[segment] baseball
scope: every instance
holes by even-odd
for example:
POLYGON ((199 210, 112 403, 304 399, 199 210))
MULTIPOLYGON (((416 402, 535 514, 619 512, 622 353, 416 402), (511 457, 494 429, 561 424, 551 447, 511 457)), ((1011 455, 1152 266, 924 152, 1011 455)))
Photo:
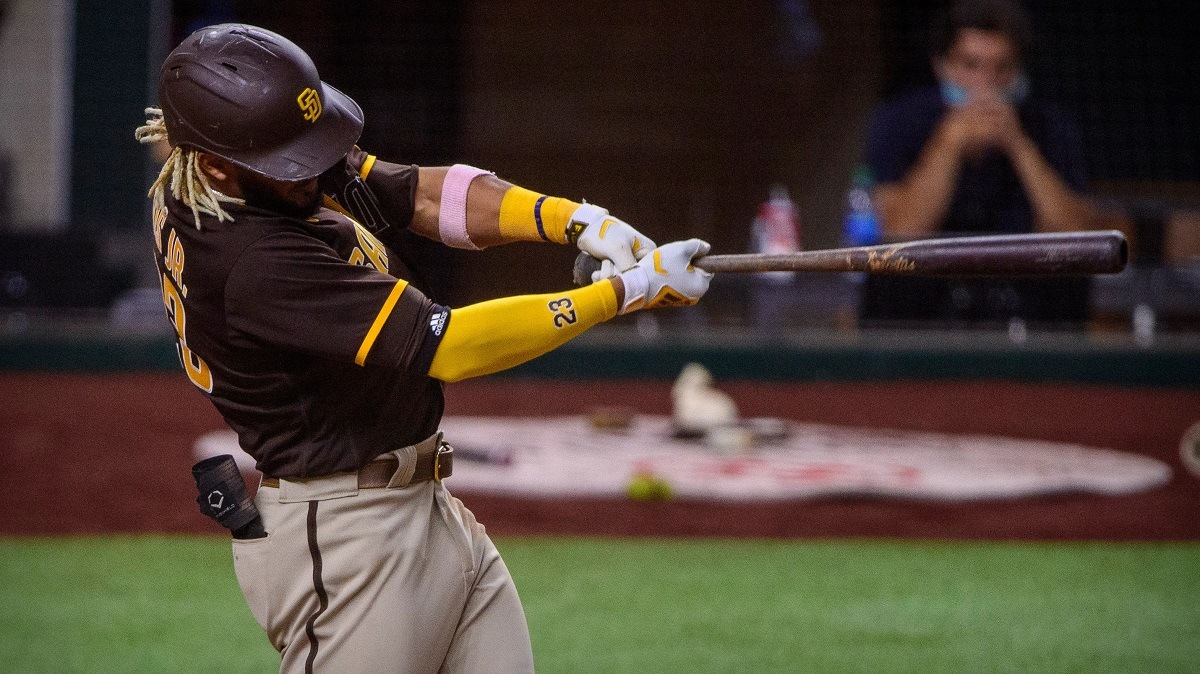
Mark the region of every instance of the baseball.
POLYGON ((627 488, 627 494, 630 499, 643 501, 662 500, 670 500, 673 496, 673 490, 668 482, 652 474, 646 473, 638 473, 632 477, 627 488))

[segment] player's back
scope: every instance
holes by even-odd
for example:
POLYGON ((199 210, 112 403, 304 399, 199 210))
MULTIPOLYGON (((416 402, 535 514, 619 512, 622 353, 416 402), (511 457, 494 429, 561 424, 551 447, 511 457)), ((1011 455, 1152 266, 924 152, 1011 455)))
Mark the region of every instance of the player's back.
POLYGON ((446 309, 433 304, 401 280, 408 274, 372 234, 342 214, 323 208, 306 221, 240 205, 227 206, 233 222, 202 214, 199 229, 190 210, 168 196, 166 213, 155 213, 154 231, 157 259, 168 317, 176 328, 180 360, 191 381, 206 394, 236 432, 243 448, 258 460, 260 469, 273 476, 298 477, 356 469, 379 454, 420 440, 435 432, 443 407, 441 384, 425 375, 438 339, 428 329, 446 309))

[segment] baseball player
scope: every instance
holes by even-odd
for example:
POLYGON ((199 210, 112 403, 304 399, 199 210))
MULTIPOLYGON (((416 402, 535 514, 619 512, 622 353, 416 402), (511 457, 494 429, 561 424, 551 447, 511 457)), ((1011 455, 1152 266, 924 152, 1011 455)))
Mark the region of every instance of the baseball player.
POLYGON ((711 275, 689 265, 709 245, 696 239, 659 246, 602 208, 532 192, 465 165, 435 168, 390 164, 356 147, 364 119, 356 102, 322 81, 308 55, 281 35, 251 26, 226 24, 198 30, 169 54, 160 72, 158 108, 135 134, 141 142, 168 141, 173 151, 152 187, 154 244, 167 316, 175 327, 179 359, 190 380, 208 396, 265 475, 254 501, 266 535, 233 539, 236 575, 249 607, 281 656, 281 671, 531 672, 532 654, 526 623, 511 576, 483 528, 441 482, 452 471, 451 450, 438 431, 445 382, 497 372, 545 353, 604 320, 639 309, 694 303, 706 292, 711 275), (573 244, 608 263, 589 286, 551 294, 509 297, 453 309, 428 300, 402 246, 404 230, 459 248, 476 249, 518 240, 573 244))

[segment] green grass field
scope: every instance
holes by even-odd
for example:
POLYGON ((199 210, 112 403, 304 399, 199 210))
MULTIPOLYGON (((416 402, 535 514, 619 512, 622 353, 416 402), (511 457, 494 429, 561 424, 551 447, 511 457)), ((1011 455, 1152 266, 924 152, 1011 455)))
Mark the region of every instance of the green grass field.
MULTIPOLYGON (((885 541, 766 541, 534 538, 498 540, 523 596, 540 671, 699 672, 753 671, 1080 672, 1196 671, 1200 664, 1200 544, 1022 544, 885 541)), ((200 672, 275 671, 278 661, 240 598, 225 539, 163 536, 54 539, 0 539, 0 671, 25 672, 200 672)))

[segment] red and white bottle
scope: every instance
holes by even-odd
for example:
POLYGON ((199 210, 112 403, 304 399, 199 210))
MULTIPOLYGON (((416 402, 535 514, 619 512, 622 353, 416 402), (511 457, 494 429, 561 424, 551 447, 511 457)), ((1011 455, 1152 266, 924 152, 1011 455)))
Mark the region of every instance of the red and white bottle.
MULTIPOLYGON (((772 184, 769 199, 762 203, 753 222, 752 235, 752 248, 754 253, 779 254, 800 251, 800 231, 801 227, 799 210, 791 199, 785 186, 778 184, 772 184)), ((764 273, 760 276, 780 281, 787 281, 792 279, 794 272, 781 271, 764 273)))

